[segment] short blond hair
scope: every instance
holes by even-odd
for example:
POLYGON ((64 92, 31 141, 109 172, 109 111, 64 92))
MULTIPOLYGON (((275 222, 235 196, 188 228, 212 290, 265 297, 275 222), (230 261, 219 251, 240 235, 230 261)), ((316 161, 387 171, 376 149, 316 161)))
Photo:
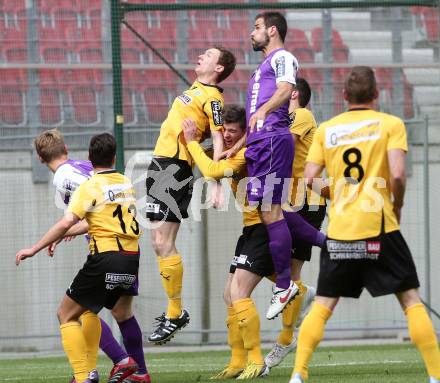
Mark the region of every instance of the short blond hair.
POLYGON ((48 163, 53 160, 58 158, 63 155, 67 154, 67 153, 63 136, 59 130, 55 129, 43 131, 34 141, 34 145, 37 153, 41 158, 43 162, 48 163))

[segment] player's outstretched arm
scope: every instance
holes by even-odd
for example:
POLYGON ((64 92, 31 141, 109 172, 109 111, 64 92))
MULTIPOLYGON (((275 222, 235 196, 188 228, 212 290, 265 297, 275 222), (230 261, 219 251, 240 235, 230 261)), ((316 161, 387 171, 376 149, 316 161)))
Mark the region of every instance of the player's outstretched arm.
POLYGON ((88 232, 88 224, 87 222, 84 218, 83 220, 74 225, 65 233, 64 237, 53 243, 47 247, 47 252, 48 256, 53 257, 56 248, 59 243, 63 240, 67 242, 72 240, 78 235, 84 234, 88 232))
POLYGON ((58 240, 63 237, 68 230, 75 224, 79 221, 78 217, 72 213, 68 212, 53 226, 52 226, 40 240, 30 248, 20 250, 16 255, 16 265, 18 266, 22 260, 27 258, 32 257, 40 251, 58 240))
POLYGON ((64 234, 63 238, 76 237, 74 236, 85 234, 89 231, 88 230, 89 226, 85 218, 69 228, 69 230, 64 234))

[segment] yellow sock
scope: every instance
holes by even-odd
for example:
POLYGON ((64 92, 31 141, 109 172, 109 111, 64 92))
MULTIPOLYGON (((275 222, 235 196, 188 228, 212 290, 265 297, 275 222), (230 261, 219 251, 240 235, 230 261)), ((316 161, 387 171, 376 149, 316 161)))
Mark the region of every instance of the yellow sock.
POLYGON ((87 366, 89 372, 94 369, 96 369, 98 355, 99 345, 101 334, 101 323, 98 315, 90 311, 87 311, 81 315, 79 319, 81 322, 82 332, 83 332, 87 350, 87 366))
POLYGON ((228 332, 228 344, 231 349, 231 359, 228 365, 229 367, 234 368, 240 369, 245 367, 247 360, 247 352, 244 346, 243 339, 240 332, 236 313, 233 307, 227 307, 228 315, 226 321, 228 332))
POLYGON ((422 355, 426 368, 430 377, 440 379, 440 352, 437 337, 432 322, 427 313, 422 303, 409 306, 405 311, 407 317, 409 334, 412 341, 416 346, 422 355))
POLYGON ((303 301, 307 288, 303 284, 301 280, 297 280, 299 281, 294 281, 297 285, 299 289, 299 295, 290 303, 287 306, 282 313, 282 323, 283 327, 279 335, 277 342, 282 345, 286 346, 291 344, 293 339, 294 329, 296 323, 300 314, 301 309, 301 305, 303 301))
POLYGON ((73 371, 75 379, 79 383, 83 382, 88 378, 87 355, 87 348, 83 333, 79 322, 74 321, 68 322, 60 326, 61 335, 63 347, 73 371))
POLYGON ((180 254, 176 254, 164 258, 158 257, 159 267, 163 287, 168 297, 168 307, 166 316, 169 318, 178 318, 181 314, 182 311, 181 296, 183 273, 183 266, 180 254))
POLYGON ((248 362, 252 362, 258 364, 262 364, 264 363, 261 351, 260 332, 260 321, 258 312, 252 298, 245 298, 233 302, 233 307, 235 310, 237 316, 238 326, 242 337, 245 350, 248 352, 248 362))
POLYGON ((292 376, 296 373, 300 373, 303 379, 308 379, 308 365, 314 351, 323 337, 325 325, 333 312, 326 307, 316 302, 313 305, 311 310, 304 320, 302 324, 299 332, 297 349, 296 353, 295 364, 292 376))

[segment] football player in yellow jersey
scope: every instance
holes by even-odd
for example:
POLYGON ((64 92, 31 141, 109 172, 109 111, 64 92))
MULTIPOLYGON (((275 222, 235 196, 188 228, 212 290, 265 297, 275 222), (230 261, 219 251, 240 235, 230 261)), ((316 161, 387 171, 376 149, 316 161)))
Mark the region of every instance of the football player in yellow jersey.
MULTIPOLYGON (((257 209, 249 210, 249 206, 243 208, 243 232, 238 240, 233 261, 231 265, 224 293, 224 298, 227 308, 228 343, 231 348, 231 359, 227 366, 212 379, 223 379, 236 378, 240 380, 254 378, 267 375, 269 371, 263 360, 260 343, 260 321, 257 309, 251 297, 251 293, 263 277, 267 277, 273 274, 274 270, 268 245, 269 241, 265 225, 261 222, 257 209)), ((245 147, 229 158, 216 162, 207 156, 197 140, 198 135, 194 123, 188 120, 183 128, 188 150, 204 177, 219 179, 231 174, 231 188, 236 194, 238 181, 246 176, 246 161, 244 155, 245 147)), ((224 128, 223 133, 225 149, 231 148, 246 132, 246 116, 244 108, 236 106, 230 106, 225 109, 224 116, 224 128)))
POLYGON ((183 273, 182 257, 176 248, 175 242, 181 220, 188 217, 187 209, 191 200, 193 179, 192 170, 193 161, 185 145, 182 130, 182 122, 188 118, 195 121, 201 141, 211 133, 214 147, 214 158, 219 158, 223 148, 222 130, 223 126, 223 100, 222 89, 217 85, 231 74, 235 67, 235 56, 224 48, 216 47, 209 49, 199 57, 195 70, 197 78, 191 87, 175 99, 167 117, 161 127, 160 134, 154 152, 154 157, 148 169, 146 184, 147 198, 146 209, 147 217, 152 223, 151 235, 152 245, 158 260, 163 287, 168 297, 167 313, 157 318, 158 325, 148 339, 157 344, 162 344, 170 340, 176 331, 186 326, 189 322, 189 313, 182 309, 181 296, 183 273))
POLYGON ((405 155, 407 151, 406 131, 403 121, 392 115, 374 111, 374 105, 378 95, 374 72, 370 67, 359 66, 352 69, 344 83, 344 98, 348 103, 349 110, 321 124, 316 133, 307 158, 305 176, 309 185, 313 185, 313 180, 325 167, 329 178, 329 188, 324 190, 324 194, 330 193, 329 221, 327 247, 322 249, 316 299, 311 310, 302 323, 299 334, 295 364, 290 383, 303 383, 308 377, 308 365, 313 352, 323 337, 325 325, 341 297, 359 298, 364 286, 373 297, 391 294, 395 294, 407 318, 410 337, 422 355, 431 383, 440 382, 440 353, 433 325, 420 299, 418 290, 419 284, 417 273, 410 251, 398 228, 405 189, 405 155))
POLYGON ((58 310, 58 315, 63 346, 74 373, 75 383, 92 382, 88 375, 90 370, 88 359, 91 354, 97 355, 101 328, 97 313, 104 307, 112 309, 121 296, 129 294, 138 274, 139 258, 138 240, 140 233, 139 226, 134 216, 135 193, 131 181, 113 169, 115 160, 116 144, 114 137, 106 132, 92 137, 89 148, 89 156, 95 174, 79 186, 74 193, 64 216, 31 248, 20 250, 16 255, 16 265, 65 236, 78 235, 88 231, 90 238, 90 253, 84 266, 78 273, 67 290, 58 310), (79 318, 88 310, 95 318, 94 329, 89 319, 88 331, 83 331, 79 318))
MULTIPOLYGON (((219 379, 224 379, 236 377, 241 380, 263 376, 268 373, 268 369, 263 360, 260 344, 260 320, 255 304, 251 298, 251 294, 262 278, 274 275, 274 269, 269 248, 269 239, 266 227, 262 223, 257 209, 248 207, 246 202, 236 195, 237 200, 243 210, 243 235, 239 238, 224 293, 224 298, 228 312, 227 322, 228 330, 228 343, 231 347, 232 358, 225 369, 212 378, 219 379)), ((230 175, 232 191, 236 194, 240 180, 247 181, 246 161, 244 155, 245 147, 227 159, 216 162, 207 156, 197 140, 197 130, 194 122, 187 120, 184 125, 184 134, 188 149, 196 164, 203 175, 217 180, 230 175)), ((226 149, 233 147, 245 133, 246 123, 243 109, 236 106, 231 106, 225 109, 223 134, 226 149)), ((291 213, 296 216, 295 228, 298 234, 296 238, 315 243, 318 231, 308 224, 296 213, 291 213)), ((245 188, 240 188, 243 194, 245 188)))
MULTIPOLYGON (((110 326, 101 318, 101 336, 99 340, 100 349, 113 361, 113 367, 108 379, 109 383, 114 383, 116 379, 122 378, 130 373, 135 373, 126 379, 123 383, 140 382, 148 383, 150 379, 145 361, 142 342, 142 331, 132 309, 133 296, 137 296, 139 286, 138 279, 134 284, 132 289, 133 294, 121 297, 111 311, 113 317, 117 322, 123 341, 124 347, 123 349, 113 335, 110 326)), ((61 132, 56 129, 43 131, 35 140, 35 148, 39 158, 54 174, 53 183, 57 191, 57 195, 62 202, 63 211, 68 205, 72 195, 77 187, 93 175, 93 166, 90 161, 68 159, 68 150, 61 132)), ((90 319, 94 327, 95 316, 88 311, 79 318, 84 332, 88 331, 87 327, 90 319)), ((96 383, 100 380, 97 370, 92 370, 89 375, 91 382, 96 383)), ((53 256, 56 244, 48 248, 48 255, 53 256)), ((89 357, 90 366, 96 365, 96 361, 89 357)))
MULTIPOLYGON (((325 199, 310 190, 306 193, 306 186, 304 180, 304 170, 306 158, 314 136, 317 126, 315 119, 311 111, 306 108, 311 98, 311 88, 306 80, 298 77, 292 93, 289 105, 289 112, 292 122, 290 130, 293 135, 295 144, 295 151, 292 175, 293 175, 290 205, 284 209, 297 211, 306 221, 319 230, 325 217, 326 209, 325 199)), ((301 279, 301 271, 305 261, 309 262, 311 258, 312 245, 295 237, 292 252, 292 279, 299 288, 300 294, 282 311, 282 323, 283 327, 274 346, 265 358, 265 364, 271 368, 279 365, 289 352, 296 348, 296 340, 294 336, 294 328, 298 327, 310 308, 315 296, 315 288, 304 284, 301 279)))

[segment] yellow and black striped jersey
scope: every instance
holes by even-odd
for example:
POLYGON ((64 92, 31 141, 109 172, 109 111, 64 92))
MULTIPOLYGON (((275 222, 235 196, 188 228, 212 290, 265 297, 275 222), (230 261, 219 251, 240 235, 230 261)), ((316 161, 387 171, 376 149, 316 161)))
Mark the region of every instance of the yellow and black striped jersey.
POLYGON ((233 191, 237 201, 243 211, 243 222, 244 226, 250 226, 261 222, 258 209, 249 207, 247 204, 246 193, 246 186, 245 182, 240 183, 240 190, 237 190, 240 180, 246 181, 245 178, 247 174, 246 167, 246 161, 244 155, 246 149, 243 148, 233 156, 230 158, 216 162, 207 156, 200 144, 192 140, 187 146, 189 151, 201 173, 206 177, 210 177, 217 180, 226 176, 231 177, 230 180, 231 188, 233 191))
POLYGON ((304 181, 304 169, 307 156, 310 147, 312 143, 317 126, 315 119, 311 111, 305 108, 299 108, 295 110, 295 117, 290 129, 291 133, 297 137, 295 140, 295 152, 292 173, 292 178, 293 178, 290 202, 293 206, 303 206, 305 194, 307 190, 307 201, 309 205, 325 205, 325 199, 321 197, 311 190, 307 189, 304 181))
POLYGON ((195 122, 202 138, 201 141, 209 134, 209 131, 220 131, 223 127, 223 113, 224 101, 221 88, 217 86, 204 84, 196 80, 191 87, 176 98, 173 103, 166 119, 163 123, 160 130, 160 134, 153 155, 178 159, 187 161, 192 166, 192 159, 186 148, 182 131, 182 122, 186 119, 190 118, 195 122))
POLYGON ((387 153, 390 149, 400 149, 407 151, 406 131, 403 121, 397 117, 387 114, 368 109, 359 109, 343 113, 321 124, 316 133, 306 161, 322 165, 326 168, 330 184, 330 201, 328 237, 339 240, 356 240, 374 237, 380 234, 383 224, 385 233, 400 229, 393 210, 392 197, 390 186, 390 176, 387 153))
POLYGON ((138 223, 135 218, 136 211, 135 206, 136 200, 134 187, 129 179, 114 170, 110 170, 97 173, 78 187, 74 193, 66 211, 75 214, 78 218, 87 220, 89 227, 88 234, 90 238, 89 246, 91 253, 122 250, 127 251, 138 251, 138 239, 141 233, 138 223))

